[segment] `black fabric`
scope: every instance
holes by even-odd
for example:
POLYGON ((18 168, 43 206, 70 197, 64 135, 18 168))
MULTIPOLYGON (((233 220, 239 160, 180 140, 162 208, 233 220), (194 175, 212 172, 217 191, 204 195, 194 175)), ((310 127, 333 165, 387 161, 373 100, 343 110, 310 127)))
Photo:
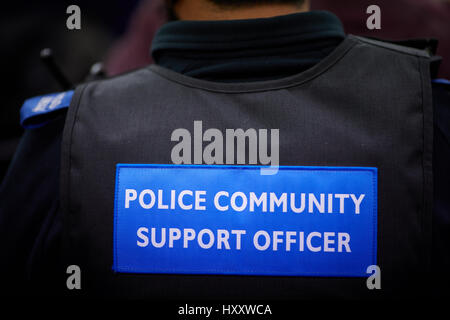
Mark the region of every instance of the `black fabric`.
POLYGON ((159 29, 152 43, 152 55, 156 64, 172 70, 192 77, 219 82, 240 82, 257 81, 281 78, 299 73, 313 66, 329 54, 345 37, 342 25, 336 16, 328 12, 314 11, 269 18, 246 20, 222 21, 179 21, 168 23, 159 29))
POLYGON ((55 271, 60 254, 60 247, 62 220, 59 208, 59 181, 61 141, 65 118, 61 118, 41 128, 33 130, 27 130, 23 136, 0 190, 0 272, 5 275, 2 282, 3 294, 7 295, 16 294, 25 294, 35 291, 39 293, 51 291, 57 279, 55 271), (31 279, 42 284, 31 283, 31 279))
POLYGON ((294 298, 391 296, 419 294, 430 268, 432 175, 431 167, 432 137, 431 83, 428 56, 420 51, 348 36, 332 54, 307 71, 289 78, 255 83, 218 83, 195 79, 155 66, 109 80, 88 84, 77 90, 69 111, 63 138, 61 196, 65 221, 66 264, 78 264, 84 271, 84 295, 117 296, 148 298, 294 298), (199 118, 205 127, 218 129, 224 132, 226 128, 280 128, 280 164, 310 166, 362 166, 377 167, 379 174, 378 197, 378 263, 383 271, 383 292, 366 290, 365 278, 270 277, 161 275, 138 275, 114 273, 111 269, 113 261, 113 237, 115 170, 116 163, 171 163, 171 133, 178 128, 191 128, 199 118))

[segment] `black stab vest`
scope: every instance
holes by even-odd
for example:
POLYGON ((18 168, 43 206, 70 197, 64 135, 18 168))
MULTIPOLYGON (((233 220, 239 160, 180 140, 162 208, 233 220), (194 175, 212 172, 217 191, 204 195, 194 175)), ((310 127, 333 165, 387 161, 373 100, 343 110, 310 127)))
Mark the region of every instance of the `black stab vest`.
POLYGON ((247 83, 219 83, 190 78, 155 65, 113 78, 86 84, 77 88, 67 116, 63 138, 61 180, 61 200, 64 217, 64 266, 75 264, 82 269, 82 289, 75 293, 83 296, 122 297, 159 299, 166 298, 259 298, 264 299, 352 297, 400 297, 414 294, 420 288, 420 280, 426 278, 430 260, 432 192, 432 125, 431 82, 429 72, 429 57, 426 52, 349 35, 332 53, 314 67, 300 74, 277 80, 247 83), (217 128, 223 132, 228 128, 280 128, 280 165, 313 166, 361 166, 378 168, 378 261, 382 274, 382 290, 367 290, 365 278, 288 277, 209 275, 124 274, 113 272, 113 230, 115 171, 117 163, 171 164, 171 133, 178 128, 192 128, 195 120, 202 120, 204 128, 217 128))

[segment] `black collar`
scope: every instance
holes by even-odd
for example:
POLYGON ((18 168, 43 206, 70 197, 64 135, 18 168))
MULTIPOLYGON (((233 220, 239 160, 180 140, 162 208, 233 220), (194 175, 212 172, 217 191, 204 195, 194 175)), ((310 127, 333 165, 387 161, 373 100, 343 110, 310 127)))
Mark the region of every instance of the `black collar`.
POLYGON ((242 20, 212 21, 180 21, 170 22, 161 27, 154 39, 152 45, 152 53, 155 63, 177 72, 194 77, 223 82, 264 80, 282 77, 307 69, 319 61, 328 54, 346 37, 341 23, 338 18, 329 12, 321 11, 313 11, 269 18, 242 20))

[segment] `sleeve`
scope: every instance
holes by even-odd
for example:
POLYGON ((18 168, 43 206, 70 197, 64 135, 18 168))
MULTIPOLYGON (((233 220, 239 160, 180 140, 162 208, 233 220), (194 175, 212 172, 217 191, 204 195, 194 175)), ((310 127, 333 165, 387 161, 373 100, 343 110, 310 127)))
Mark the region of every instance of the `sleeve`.
POLYGON ((444 294, 444 290, 448 290, 444 283, 445 274, 450 267, 450 165, 450 97, 449 90, 450 86, 436 83, 433 86, 434 129, 433 175, 434 177, 434 191, 432 227, 433 233, 432 264, 432 271, 435 278, 433 282, 435 283, 440 294, 444 294))
POLYGON ((59 176, 61 140, 64 123, 64 116, 40 128, 26 131, 23 136, 6 175, 0 188, 0 272, 3 276, 2 285, 3 293, 9 296, 28 294, 36 287, 40 293, 43 288, 50 288, 56 261, 58 259, 61 228, 61 216, 59 212, 59 176), (47 283, 39 289, 33 282, 34 277, 47 283))

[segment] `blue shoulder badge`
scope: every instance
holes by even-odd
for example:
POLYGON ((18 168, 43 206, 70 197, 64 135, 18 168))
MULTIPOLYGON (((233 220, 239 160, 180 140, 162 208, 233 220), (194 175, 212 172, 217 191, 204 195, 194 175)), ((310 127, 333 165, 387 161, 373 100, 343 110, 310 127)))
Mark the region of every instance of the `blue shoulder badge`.
POLYGON ((446 86, 450 86, 450 81, 446 79, 433 79, 432 82, 434 84, 440 84, 446 86))
POLYGON ((26 100, 23 105, 20 111, 20 124, 26 129, 37 128, 43 126, 55 117, 55 115, 59 113, 59 111, 69 107, 74 91, 70 90, 65 92, 56 93, 35 97, 26 100))

